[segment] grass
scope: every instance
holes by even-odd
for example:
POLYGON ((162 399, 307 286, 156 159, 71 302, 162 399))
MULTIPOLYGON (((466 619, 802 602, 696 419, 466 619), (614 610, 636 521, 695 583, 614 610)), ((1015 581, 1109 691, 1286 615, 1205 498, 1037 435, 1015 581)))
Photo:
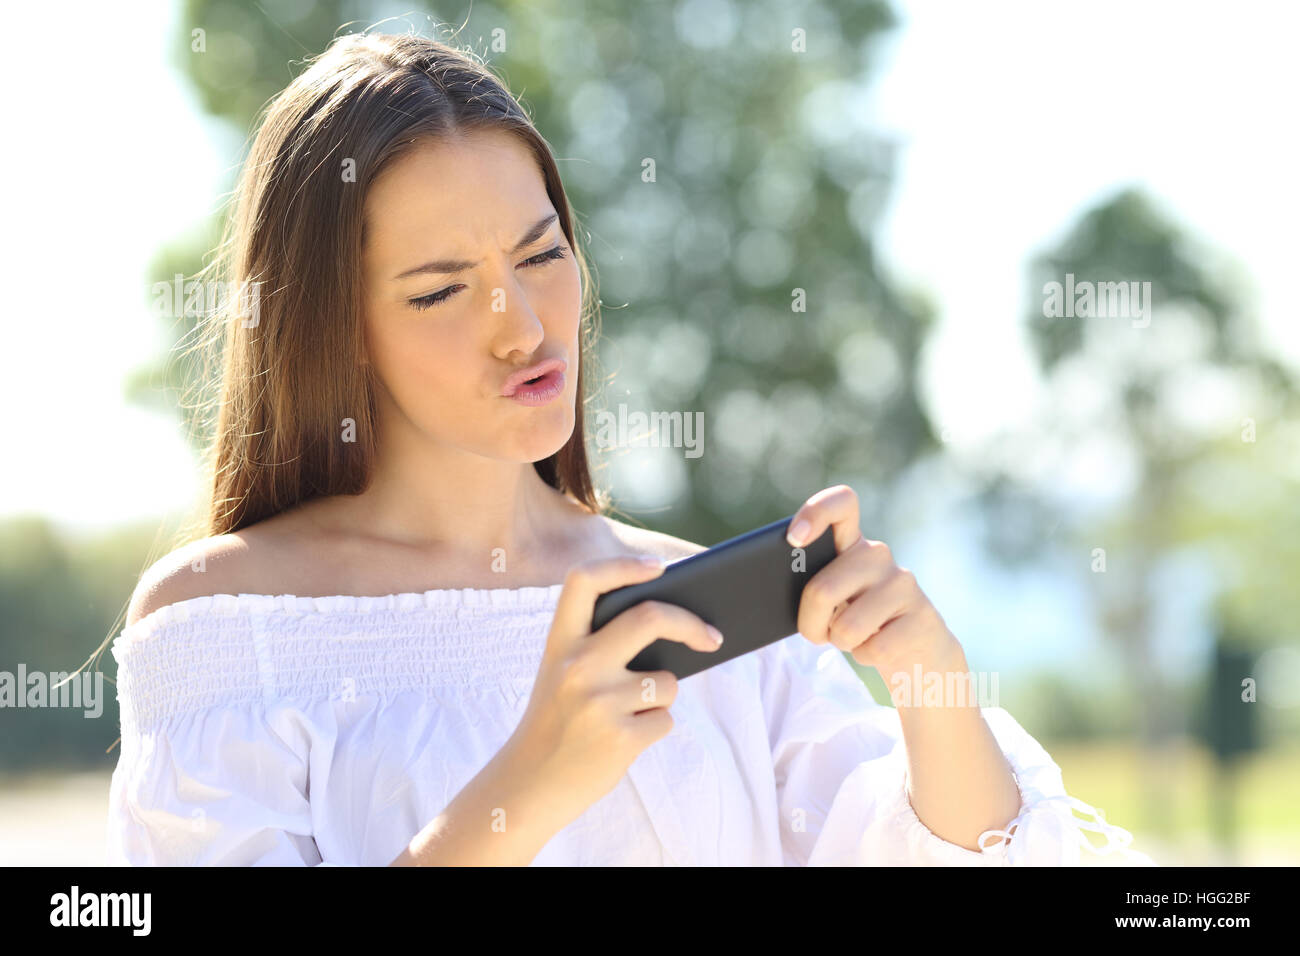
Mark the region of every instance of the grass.
MULTIPOLYGON (((1182 743, 1145 758, 1132 742, 1042 742, 1061 769, 1068 793, 1103 811, 1107 821, 1134 833, 1133 848, 1147 854, 1160 866, 1197 865, 1300 865, 1300 746, 1257 753, 1242 761, 1237 781, 1239 834, 1237 855, 1225 857, 1212 836, 1209 793, 1216 769, 1207 752, 1196 744, 1182 743), (1142 783, 1144 772, 1154 788, 1155 802, 1150 813, 1143 808, 1142 783)), ((91 773, 0 776, 0 865, 103 865, 109 771, 91 773)), ((1101 857, 1084 852, 1084 865, 1128 865, 1118 854, 1101 857)), ((1105 844, 1099 833, 1086 834, 1096 847, 1105 844)))
MULTIPOLYGON (((1051 744, 1042 742, 1062 770, 1067 793, 1103 811, 1107 821, 1134 833, 1134 848, 1150 854, 1157 863, 1171 865, 1239 863, 1245 865, 1300 863, 1300 748, 1294 746, 1259 752, 1242 758, 1234 778, 1236 856, 1224 855, 1212 824, 1212 786, 1223 777, 1208 750, 1193 742, 1181 741, 1161 751, 1144 755, 1131 741, 1051 744), (1149 798, 1143 799, 1144 788, 1149 788, 1149 798)), ((1089 834, 1094 845, 1104 845, 1100 834, 1089 834)), ((1089 863, 1098 858, 1085 853, 1089 863)))

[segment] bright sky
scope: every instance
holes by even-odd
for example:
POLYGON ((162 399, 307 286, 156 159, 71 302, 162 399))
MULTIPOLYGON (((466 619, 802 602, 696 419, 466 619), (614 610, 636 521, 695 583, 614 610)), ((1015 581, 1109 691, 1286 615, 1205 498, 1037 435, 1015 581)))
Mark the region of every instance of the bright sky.
POLYGON ((75 63, 52 53, 49 43, 16 41, 0 64, 10 128, 25 131, 24 140, 3 151, 8 226, 2 266, 7 293, 0 395, 9 425, 5 466, 0 471, 0 500, 5 514, 40 512, 57 519, 68 531, 98 529, 185 505, 197 488, 196 468, 173 415, 151 414, 126 404, 123 385, 129 371, 149 361, 166 344, 163 323, 149 312, 148 261, 165 239, 182 233, 204 218, 223 186, 221 155, 198 118, 198 105, 163 60, 163 41, 171 29, 174 5, 156 0, 137 4, 129 17, 83 0, 62 7, 65 22, 95 39, 83 45, 75 63))
MULTIPOLYGON (((1034 397, 1028 353, 1007 346, 1024 311, 1024 265, 1084 208, 1120 184, 1142 182, 1199 233, 1237 257, 1256 283, 1262 314, 1281 348, 1300 362, 1289 284, 1297 254, 1298 195, 1294 105, 1300 70, 1289 48, 1300 24, 1293 7, 1260 1, 1226 6, 1102 0, 981 4, 908 0, 899 4, 904 21, 867 107, 876 123, 905 141, 899 174, 880 238, 881 252, 899 276, 931 291, 942 307, 943 324, 927 362, 934 409, 957 443, 997 426, 1034 397)), ((149 310, 147 263, 161 242, 201 221, 215 202, 238 142, 212 130, 163 56, 164 38, 172 35, 173 4, 154 0, 125 18, 76 2, 66 18, 95 36, 75 71, 51 65, 49 51, 38 43, 16 43, 0 63, 13 128, 27 130, 29 151, 5 150, 9 231, 3 265, 9 297, 0 395, 7 409, 8 457, 0 476, 0 513, 45 512, 70 529, 95 529, 181 507, 196 493, 197 468, 173 417, 131 408, 122 395, 127 371, 149 361, 164 341, 162 325, 149 310)))
POLYGON ((1296 5, 1254 1, 1228 5, 1173 0, 1004 0, 980 4, 946 0, 894 0, 903 24, 890 43, 888 59, 874 87, 869 117, 905 143, 878 250, 895 275, 929 291, 939 302, 942 326, 933 343, 926 372, 933 412, 958 445, 994 430, 1035 404, 1029 351, 1010 348, 1026 310, 1026 265, 1033 255, 1061 237, 1083 210, 1129 183, 1145 187, 1194 233, 1237 260, 1254 281, 1260 317, 1279 349, 1300 366, 1300 344, 1292 279, 1300 248, 1294 224, 1300 214, 1300 153, 1295 116, 1300 64, 1292 49, 1300 18, 1296 5))

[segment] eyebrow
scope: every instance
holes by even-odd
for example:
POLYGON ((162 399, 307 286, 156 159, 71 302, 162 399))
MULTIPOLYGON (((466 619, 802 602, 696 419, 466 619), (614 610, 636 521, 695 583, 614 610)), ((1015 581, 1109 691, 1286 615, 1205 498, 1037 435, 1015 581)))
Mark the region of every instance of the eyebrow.
MULTIPOLYGON (((457 274, 479 265, 481 261, 453 260, 434 260, 405 271, 394 277, 394 281, 421 274, 457 274)), ((538 240, 558 218, 558 214, 553 212, 540 220, 530 228, 511 251, 512 256, 538 240)))

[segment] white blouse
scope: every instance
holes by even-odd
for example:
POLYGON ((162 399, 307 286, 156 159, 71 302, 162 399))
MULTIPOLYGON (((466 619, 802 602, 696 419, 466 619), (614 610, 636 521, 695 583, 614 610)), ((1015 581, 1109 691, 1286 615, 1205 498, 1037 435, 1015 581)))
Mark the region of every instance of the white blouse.
MULTIPOLYGON (((113 643, 121 719, 121 753, 112 779, 108 828, 109 863, 155 865, 387 865, 503 747, 524 713, 562 586, 443 590, 376 596, 214 595, 163 606, 123 630, 113 643)), ((1132 836, 1065 792, 1059 767, 1003 708, 983 708, 984 716, 1014 771, 1023 798, 1019 815, 1003 829, 985 832, 979 853, 938 838, 917 818, 906 795, 907 763, 898 714, 874 701, 842 652, 795 635, 682 680, 672 710, 674 729, 639 755, 617 786, 546 843, 533 865, 703 865, 1078 864, 1081 848, 1151 861, 1127 848, 1132 836), (1082 830, 1104 833, 1106 847, 1094 848, 1082 830), (1072 806, 1094 816, 1095 823, 1074 816, 1072 806)))

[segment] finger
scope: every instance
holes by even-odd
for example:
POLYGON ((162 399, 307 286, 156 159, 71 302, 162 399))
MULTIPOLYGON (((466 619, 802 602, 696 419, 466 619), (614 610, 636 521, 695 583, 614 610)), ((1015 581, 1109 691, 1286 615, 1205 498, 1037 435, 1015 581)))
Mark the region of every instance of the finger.
POLYGON ((596 599, 603 593, 627 585, 650 580, 662 574, 665 564, 657 559, 628 556, 611 559, 601 559, 584 562, 572 567, 566 575, 553 618, 551 636, 558 649, 567 650, 590 633, 596 599))
POLYGON ((855 598, 873 585, 885 579, 893 567, 893 561, 887 546, 880 542, 872 543, 862 539, 835 558, 810 579, 801 594, 797 615, 797 631, 815 644, 826 644, 830 626, 855 598))
POLYGON ((910 571, 895 569, 894 573, 881 580, 852 601, 830 626, 828 636, 830 643, 842 651, 851 651, 869 641, 885 626, 906 612, 911 605, 915 590, 910 571))
POLYGON ((787 540, 793 547, 801 547, 818 539, 828 527, 832 527, 837 553, 843 553, 861 538, 858 497, 848 485, 839 485, 817 492, 793 515, 788 529, 787 540), (800 527, 806 523, 807 528, 800 527))
POLYGON ((671 671, 660 670, 647 672, 631 672, 631 677, 620 691, 627 701, 627 712, 634 715, 641 713, 649 709, 670 707, 676 699, 678 688, 678 680, 671 671))
POLYGON ((659 638, 680 642, 695 650, 710 653, 716 651, 720 644, 709 634, 709 625, 690 611, 666 602, 645 600, 622 612, 591 636, 598 657, 611 666, 624 667, 646 647, 659 638))
POLYGON ((637 713, 628 718, 629 724, 641 738, 649 744, 666 737, 673 730, 674 722, 669 708, 656 707, 637 713))
POLYGON ((876 633, 850 651, 855 661, 864 666, 875 667, 888 686, 892 687, 893 673, 886 673, 893 668, 888 662, 901 659, 910 644, 923 633, 923 624, 915 614, 903 614, 885 623, 876 633))

